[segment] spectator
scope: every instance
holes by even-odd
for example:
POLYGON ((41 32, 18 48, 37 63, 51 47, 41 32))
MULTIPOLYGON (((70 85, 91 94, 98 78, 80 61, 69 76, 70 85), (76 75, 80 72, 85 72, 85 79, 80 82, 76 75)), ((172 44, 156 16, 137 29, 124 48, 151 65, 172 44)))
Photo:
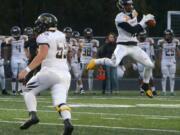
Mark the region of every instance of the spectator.
MULTIPOLYGON (((103 92, 101 93, 105 94, 105 90, 108 90, 112 95, 112 90, 114 89, 118 89, 118 85, 117 72, 117 68, 115 67, 107 66, 103 66, 104 70, 105 68, 106 75, 106 79, 107 80, 103 81, 103 92)), ((104 57, 111 58, 114 51, 116 47, 116 37, 114 33, 109 33, 105 39, 105 44, 102 46, 100 48, 98 52, 98 57, 100 58, 104 57)))

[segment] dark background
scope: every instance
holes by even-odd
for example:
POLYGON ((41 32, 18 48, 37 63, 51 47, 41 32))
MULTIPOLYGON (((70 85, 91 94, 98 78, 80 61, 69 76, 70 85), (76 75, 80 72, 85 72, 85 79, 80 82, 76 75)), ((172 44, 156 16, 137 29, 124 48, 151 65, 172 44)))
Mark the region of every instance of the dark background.
MULTIPOLYGON (((44 12, 48 12, 52 13, 58 17, 59 21, 59 25, 60 29, 61 29, 67 26, 71 26, 75 30, 82 32, 83 29, 87 27, 92 27, 94 31, 94 36, 103 36, 112 31, 116 32, 114 24, 114 19, 117 13, 119 12, 116 6, 116 0, 0 0, 0 34, 4 34, 8 35, 11 27, 15 25, 19 25, 22 29, 26 26, 33 26, 34 21, 39 14, 44 12)), ((166 28, 167 16, 167 10, 180 10, 180 0, 134 0, 134 4, 140 16, 144 13, 151 13, 155 15, 158 24, 156 28, 150 30, 150 36, 156 37, 158 36, 162 36, 162 31, 166 28)))

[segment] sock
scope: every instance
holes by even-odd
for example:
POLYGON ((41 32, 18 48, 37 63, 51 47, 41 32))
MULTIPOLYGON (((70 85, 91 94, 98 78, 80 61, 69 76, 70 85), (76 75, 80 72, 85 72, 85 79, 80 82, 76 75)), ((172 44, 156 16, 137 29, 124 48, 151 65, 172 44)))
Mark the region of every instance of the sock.
POLYGON ((18 82, 18 91, 23 90, 23 83, 18 82))
POLYGON ((1 88, 4 89, 5 89, 5 78, 3 78, 5 77, 1 78, 1 88))
POLYGON ((92 90, 93 86, 93 78, 89 77, 88 80, 89 91, 90 90, 92 90))
POLYGON ((149 84, 147 83, 143 83, 142 88, 145 92, 146 91, 149 89, 149 84))
POLYGON ((33 119, 37 118, 37 115, 35 111, 31 111, 30 113, 29 111, 29 116, 33 119))
POLYGON ((162 91, 165 92, 166 92, 166 87, 167 77, 163 77, 162 80, 162 91))
POLYGON ((16 82, 12 81, 11 85, 12 83, 12 91, 16 91, 16 82))
POLYGON ((80 88, 79 87, 78 81, 76 81, 76 91, 79 91, 80 88))
POLYGON ((170 79, 170 92, 173 93, 174 91, 175 79, 172 77, 168 78, 170 79))
POLYGON ((151 90, 154 91, 156 91, 155 86, 151 86, 151 90))
POLYGON ((37 103, 36 98, 34 94, 30 92, 24 92, 24 98, 26 106, 29 112, 33 112, 31 111, 37 112, 37 108, 36 110, 37 106, 37 103))
POLYGON ((81 85, 83 84, 79 85, 80 90, 84 89, 83 88, 83 85, 81 85))
POLYGON ((88 82, 89 90, 92 90, 93 88, 93 75, 94 71, 93 70, 89 70, 88 73, 88 82))

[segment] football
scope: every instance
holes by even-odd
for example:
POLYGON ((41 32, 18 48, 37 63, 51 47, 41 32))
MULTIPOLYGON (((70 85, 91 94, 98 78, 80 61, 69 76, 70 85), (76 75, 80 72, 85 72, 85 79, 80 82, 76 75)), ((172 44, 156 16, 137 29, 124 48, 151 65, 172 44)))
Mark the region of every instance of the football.
POLYGON ((156 20, 152 19, 154 20, 150 20, 146 22, 147 26, 150 27, 155 27, 156 25, 156 20))

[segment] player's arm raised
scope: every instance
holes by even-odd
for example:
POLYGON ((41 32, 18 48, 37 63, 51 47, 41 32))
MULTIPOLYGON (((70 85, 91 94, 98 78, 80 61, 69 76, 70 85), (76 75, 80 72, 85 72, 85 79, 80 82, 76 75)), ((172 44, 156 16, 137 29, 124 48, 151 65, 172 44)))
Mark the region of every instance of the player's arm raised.
POLYGON ((117 25, 126 31, 132 34, 132 35, 138 33, 142 32, 144 29, 145 28, 148 26, 147 23, 149 20, 154 20, 154 16, 150 14, 146 15, 144 15, 142 19, 137 25, 133 26, 128 23, 128 19, 125 15, 125 17, 117 17, 116 19, 116 23, 117 23, 119 24, 117 25))

